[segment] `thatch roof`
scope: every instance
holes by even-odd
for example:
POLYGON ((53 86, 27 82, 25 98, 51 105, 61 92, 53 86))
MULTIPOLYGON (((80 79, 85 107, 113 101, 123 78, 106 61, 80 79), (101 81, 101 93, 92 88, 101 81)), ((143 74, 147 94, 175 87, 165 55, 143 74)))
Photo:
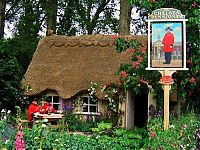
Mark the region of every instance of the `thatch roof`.
MULTIPOLYGON (((125 63, 131 59, 131 53, 127 51, 128 52, 118 53, 116 51, 115 40, 109 35, 91 35, 75 36, 71 37, 65 36, 51 35, 53 36, 48 36, 41 39, 35 52, 31 62, 28 68, 23 81, 23 86, 29 86, 33 89, 30 91, 25 93, 25 95, 38 95, 47 90, 55 90, 63 98, 69 98, 81 91, 86 90, 90 87, 90 81, 95 82, 100 85, 104 85, 108 83, 118 81, 118 76, 114 75, 121 63, 125 63)), ((125 38, 137 38, 141 42, 146 42, 146 36, 132 36, 130 35, 125 38)))

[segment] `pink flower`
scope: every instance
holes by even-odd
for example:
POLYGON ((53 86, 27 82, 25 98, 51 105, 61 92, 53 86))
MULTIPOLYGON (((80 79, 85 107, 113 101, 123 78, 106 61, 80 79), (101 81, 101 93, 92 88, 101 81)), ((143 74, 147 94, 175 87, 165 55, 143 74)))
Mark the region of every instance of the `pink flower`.
POLYGON ((189 60, 188 58, 186 62, 188 63, 186 64, 188 64, 192 63, 191 62, 190 58, 189 60))
POLYGON ((195 78, 193 77, 189 79, 190 84, 191 83, 194 83, 195 82, 195 78))
POLYGON ((143 57, 142 57, 139 55, 136 56, 139 62, 142 62, 143 61, 143 57))
POLYGON ((120 77, 127 77, 127 75, 126 71, 121 71, 120 75, 122 76, 120 77))
POLYGON ((192 5, 192 7, 194 7, 198 6, 196 2, 194 1, 192 5))
POLYGON ((135 53, 137 51, 134 49, 130 49, 131 54, 132 53, 135 53))
POLYGON ((134 68, 138 68, 140 65, 140 63, 136 61, 135 60, 132 64, 132 65, 134 68))
POLYGON ((112 35, 111 37, 112 39, 116 39, 120 36, 116 35, 112 35))
POLYGON ((146 50, 147 52, 146 48, 142 47, 141 49, 140 47, 140 51, 144 54, 146 54, 146 50))
POLYGON ((155 132, 151 131, 150 134, 151 139, 153 139, 155 136, 155 132))
POLYGON ((15 150, 25 150, 25 143, 23 139, 22 140, 24 133, 22 131, 18 131, 16 136, 15 145, 15 150))

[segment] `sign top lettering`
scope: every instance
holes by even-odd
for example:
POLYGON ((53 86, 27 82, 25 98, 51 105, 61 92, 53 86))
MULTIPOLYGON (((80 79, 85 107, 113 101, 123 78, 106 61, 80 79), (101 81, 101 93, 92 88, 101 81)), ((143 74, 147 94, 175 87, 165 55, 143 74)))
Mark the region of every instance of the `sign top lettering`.
POLYGON ((182 14, 180 10, 172 8, 163 8, 155 10, 148 16, 148 19, 155 19, 153 20, 160 19, 185 19, 185 15, 182 14))

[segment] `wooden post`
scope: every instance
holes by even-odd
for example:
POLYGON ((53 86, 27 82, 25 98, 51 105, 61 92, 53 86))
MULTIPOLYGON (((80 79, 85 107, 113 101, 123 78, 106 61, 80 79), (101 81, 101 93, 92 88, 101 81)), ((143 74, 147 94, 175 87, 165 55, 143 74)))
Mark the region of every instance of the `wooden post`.
POLYGON ((166 85, 165 83, 164 88, 164 130, 167 130, 169 125, 169 92, 171 88, 171 85, 166 85))
POLYGON ((172 74, 176 71, 165 70, 164 71, 160 71, 161 75, 162 73, 162 79, 161 77, 160 84, 164 85, 163 86, 164 94, 164 130, 168 130, 169 124, 169 92, 171 88, 171 85, 174 83, 172 77, 171 78, 172 74))

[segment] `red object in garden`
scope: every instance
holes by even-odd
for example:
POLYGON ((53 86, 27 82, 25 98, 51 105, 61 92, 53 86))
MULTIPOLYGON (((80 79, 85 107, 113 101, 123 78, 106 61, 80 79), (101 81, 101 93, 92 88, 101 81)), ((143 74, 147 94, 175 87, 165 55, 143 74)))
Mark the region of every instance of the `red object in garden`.
POLYGON ((25 143, 23 139, 23 136, 24 134, 22 130, 22 127, 19 123, 18 127, 18 131, 16 135, 15 146, 15 150, 25 150, 25 146, 26 148, 25 143))
POLYGON ((131 54, 132 53, 135 53, 137 51, 134 49, 130 49, 131 54))
POLYGON ((48 112, 52 113, 56 113, 57 112, 50 103, 47 102, 46 101, 42 107, 42 113, 48 113, 48 112))
POLYGON ((160 83, 163 84, 173 84, 174 82, 171 76, 164 76, 160 79, 160 83))
POLYGON ((33 118, 33 113, 40 112, 40 108, 34 100, 30 105, 28 109, 28 114, 27 118, 30 122, 33 118))
POLYGON ((126 71, 121 71, 120 75, 122 76, 120 77, 127 77, 127 75, 126 71))
POLYGON ((193 77, 191 78, 190 78, 189 82, 192 83, 194 83, 196 81, 194 77, 193 77))

